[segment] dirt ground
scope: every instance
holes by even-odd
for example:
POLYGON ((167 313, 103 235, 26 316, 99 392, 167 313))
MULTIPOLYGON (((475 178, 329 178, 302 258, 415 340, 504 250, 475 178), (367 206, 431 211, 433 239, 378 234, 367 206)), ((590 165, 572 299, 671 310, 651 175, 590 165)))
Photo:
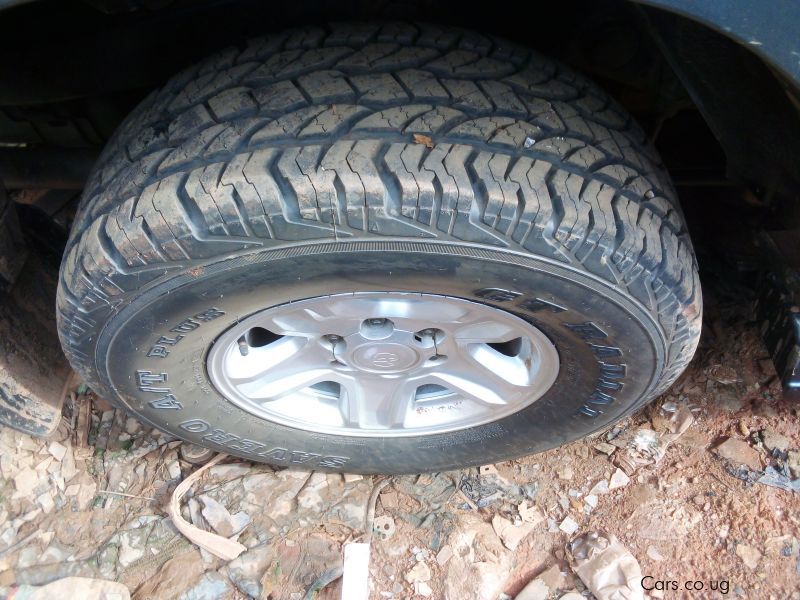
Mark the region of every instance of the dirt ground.
MULTIPOLYGON (((239 540, 248 550, 230 562, 200 550, 175 529, 165 510, 174 487, 198 467, 184 460, 180 442, 145 428, 79 386, 67 402, 61 427, 52 439, 38 440, 5 429, 0 435, 0 583, 5 597, 71 575, 122 582, 134 598, 308 598, 341 563, 342 544, 364 540, 368 504, 375 485, 384 485, 375 505, 369 581, 370 598, 533 599, 592 596, 570 565, 570 541, 590 531, 617 537, 638 562, 651 598, 717 598, 800 599, 800 492, 762 484, 765 470, 779 486, 800 486, 798 404, 783 400, 775 373, 755 327, 740 308, 708 303, 702 345, 688 371, 660 399, 609 431, 546 453, 478 469, 428 475, 374 478, 276 470, 231 459, 213 467, 195 483, 183 508, 183 517, 202 528, 239 540)), ((321 590, 319 598, 340 598, 340 579, 321 590)))

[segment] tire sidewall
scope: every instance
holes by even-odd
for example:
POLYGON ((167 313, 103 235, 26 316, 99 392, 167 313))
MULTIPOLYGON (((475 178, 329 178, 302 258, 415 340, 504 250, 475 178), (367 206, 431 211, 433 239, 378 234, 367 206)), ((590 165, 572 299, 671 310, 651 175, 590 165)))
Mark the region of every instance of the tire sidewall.
POLYGON ((110 319, 98 336, 94 355, 102 383, 122 405, 149 423, 183 439, 246 458, 301 468, 373 473, 395 473, 435 471, 496 462, 547 449, 581 437, 614 422, 646 400, 662 373, 666 344, 660 327, 645 308, 606 282, 554 261, 502 250, 436 242, 388 241, 314 243, 256 252, 196 266, 142 290, 110 319), (487 424, 448 433, 416 437, 374 438, 320 434, 272 423, 251 414, 221 396, 207 376, 206 356, 215 339, 241 320, 261 310, 300 299, 367 291, 413 292, 453 296, 507 310, 538 327, 559 350, 560 370, 555 383, 540 399, 515 414, 487 424))

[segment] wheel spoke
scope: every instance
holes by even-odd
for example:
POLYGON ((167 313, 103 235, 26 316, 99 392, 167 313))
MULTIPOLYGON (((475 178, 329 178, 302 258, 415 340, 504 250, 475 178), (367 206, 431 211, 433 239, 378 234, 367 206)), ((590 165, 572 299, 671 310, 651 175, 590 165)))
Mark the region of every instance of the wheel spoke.
POLYGON ((344 419, 349 425, 365 429, 373 428, 388 429, 402 427, 407 413, 415 399, 415 393, 418 386, 415 380, 402 377, 391 378, 362 376, 356 376, 340 380, 343 389, 342 410, 344 419))
MULTIPOLYGON (((271 345, 260 348, 237 361, 247 363, 247 368, 242 367, 238 373, 231 374, 230 379, 240 392, 259 401, 275 400, 320 382, 331 379, 333 354, 330 349, 322 347, 317 341, 298 338, 284 338, 271 345), (278 347, 274 352, 267 352, 270 346, 288 345, 288 351, 278 347), (272 363, 268 359, 276 356, 277 360, 272 363), (291 340, 302 340, 295 343, 291 340)), ((236 356, 232 353, 231 359, 236 356)))
POLYGON ((484 404, 495 405, 505 405, 509 399, 518 394, 522 390, 494 370, 497 365, 482 362, 470 354, 469 349, 462 346, 453 344, 449 347, 446 362, 442 369, 432 372, 426 378, 426 382, 436 383, 462 395, 468 399, 484 404))

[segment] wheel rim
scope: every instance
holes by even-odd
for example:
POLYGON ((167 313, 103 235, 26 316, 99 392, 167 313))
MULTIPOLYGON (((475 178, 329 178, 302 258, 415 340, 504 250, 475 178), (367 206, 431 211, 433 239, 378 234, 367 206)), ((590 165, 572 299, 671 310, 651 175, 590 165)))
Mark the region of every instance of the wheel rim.
POLYGON ((244 319, 216 339, 207 357, 208 376, 219 392, 244 410, 275 423, 315 432, 335 435, 385 437, 433 435, 480 425, 512 415, 538 400, 553 384, 560 368, 556 348, 538 328, 507 312, 479 303, 449 296, 388 292, 367 292, 318 297, 269 308, 244 319))

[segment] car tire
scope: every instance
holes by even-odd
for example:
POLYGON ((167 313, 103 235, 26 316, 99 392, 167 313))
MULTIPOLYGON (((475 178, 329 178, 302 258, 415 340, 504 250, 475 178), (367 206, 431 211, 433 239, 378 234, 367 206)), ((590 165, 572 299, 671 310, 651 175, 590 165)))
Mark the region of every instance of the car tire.
POLYGON ((97 392, 149 424, 196 444, 259 461, 300 468, 367 473, 402 473, 444 470, 500 461, 552 448, 606 427, 667 389, 694 354, 700 331, 701 295, 695 257, 673 187, 652 146, 630 116, 595 85, 561 65, 506 41, 453 28, 401 23, 361 24, 299 29, 226 50, 183 72, 146 98, 122 124, 102 154, 85 190, 62 265, 58 299, 59 332, 67 358, 97 392), (380 402, 409 381, 420 383, 388 409, 380 402), (291 376, 312 383, 289 393, 291 376))

